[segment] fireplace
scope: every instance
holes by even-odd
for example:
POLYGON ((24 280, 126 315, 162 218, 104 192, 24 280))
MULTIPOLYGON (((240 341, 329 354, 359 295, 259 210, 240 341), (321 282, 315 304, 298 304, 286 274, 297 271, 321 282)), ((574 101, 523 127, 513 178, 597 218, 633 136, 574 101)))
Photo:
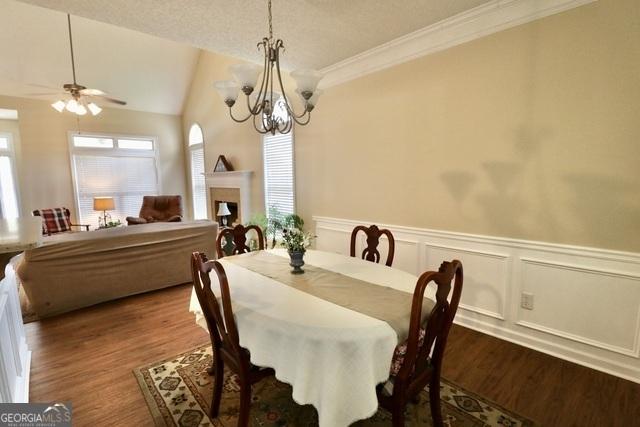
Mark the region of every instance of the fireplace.
POLYGON ((220 224, 222 224, 221 218, 216 217, 220 202, 226 202, 231 214, 227 218, 227 226, 245 223, 250 219, 253 214, 251 207, 251 181, 252 171, 232 171, 228 172, 221 172, 205 173, 205 176, 208 189, 208 194, 209 218, 215 220, 220 224))

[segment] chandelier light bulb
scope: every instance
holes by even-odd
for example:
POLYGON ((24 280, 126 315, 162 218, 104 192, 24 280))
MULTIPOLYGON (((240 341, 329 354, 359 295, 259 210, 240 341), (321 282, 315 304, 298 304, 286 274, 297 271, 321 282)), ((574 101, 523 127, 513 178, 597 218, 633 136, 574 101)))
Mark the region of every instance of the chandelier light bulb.
POLYGON ((214 86, 221 96, 226 104, 230 107, 234 104, 238 96, 240 87, 235 81, 230 80, 228 81, 219 81, 215 82, 214 86))

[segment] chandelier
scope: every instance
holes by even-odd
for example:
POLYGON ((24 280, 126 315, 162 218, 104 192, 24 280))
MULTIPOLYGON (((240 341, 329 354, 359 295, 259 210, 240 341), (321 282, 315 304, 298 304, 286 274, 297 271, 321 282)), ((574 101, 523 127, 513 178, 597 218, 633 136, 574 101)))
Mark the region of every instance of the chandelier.
POLYGON ((318 99, 322 91, 316 88, 323 75, 317 71, 306 69, 293 71, 289 75, 296 81, 297 87, 296 93, 300 96, 305 109, 299 114, 295 112, 284 90, 280 67, 280 54, 284 49, 284 42, 280 39, 274 40, 272 26, 271 0, 268 0, 268 15, 269 37, 265 37, 256 47, 264 52, 264 67, 247 63, 232 65, 229 70, 236 80, 220 81, 215 82, 215 87, 229 109, 230 117, 236 122, 241 123, 251 119, 254 127, 261 134, 274 133, 278 132, 284 134, 291 131, 294 122, 301 126, 309 123, 311 112, 317 104, 318 99), (236 118, 232 112, 232 108, 236 102, 240 90, 245 94, 247 103, 248 113, 245 118, 236 118), (257 86, 260 75, 262 75, 261 83, 257 86), (279 88, 280 92, 274 91, 274 87, 279 88))

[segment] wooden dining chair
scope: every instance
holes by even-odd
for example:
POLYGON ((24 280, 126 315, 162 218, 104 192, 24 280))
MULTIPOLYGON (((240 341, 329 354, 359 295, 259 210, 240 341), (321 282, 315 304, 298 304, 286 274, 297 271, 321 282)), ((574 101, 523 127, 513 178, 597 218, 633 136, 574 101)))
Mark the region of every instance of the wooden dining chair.
POLYGON ((362 251, 361 258, 371 262, 380 263, 381 255, 378 249, 379 241, 381 236, 384 235, 388 238, 388 253, 385 265, 391 266, 394 258, 395 244, 394 238, 391 232, 386 229, 379 229, 375 224, 368 227, 360 225, 354 228, 351 234, 350 247, 350 257, 356 257, 356 242, 358 233, 362 231, 366 234, 367 247, 362 251))
POLYGON ((388 381, 377 388, 379 403, 392 413, 392 426, 397 427, 404 426, 404 412, 408 401, 415 401, 422 390, 429 384, 429 396, 433 425, 437 427, 443 427, 440 397, 440 382, 442 362, 448 335, 458 307, 463 285, 463 269, 460 261, 454 260, 450 262, 443 262, 438 272, 429 271, 422 274, 418 280, 414 292, 410 321, 409 333, 406 342, 396 348, 388 381), (429 314, 425 325, 421 324, 424 293, 428 285, 433 282, 437 286, 435 303, 429 314), (448 299, 453 283, 453 291, 450 301, 448 299))
POLYGON ((216 242, 216 249, 218 258, 222 258, 226 255, 232 255, 250 252, 251 250, 247 244, 247 238, 246 236, 249 231, 254 230, 257 234, 258 249, 262 251, 265 247, 263 232, 260 227, 254 225, 244 226, 239 224, 232 228, 226 228, 219 232, 216 242))
POLYGON ((224 379, 224 366, 237 375, 240 388, 240 402, 238 426, 244 427, 249 425, 249 415, 251 400, 251 385, 268 376, 274 375, 274 370, 270 368, 260 368, 250 363, 250 354, 248 350, 240 346, 238 331, 232 308, 228 280, 223 266, 218 261, 208 261, 206 255, 195 251, 191 258, 191 264, 193 283, 196 294, 207 324, 213 351, 212 367, 208 369, 208 373, 214 376, 214 385, 210 413, 211 418, 218 417, 224 379), (211 288, 211 282, 209 274, 212 270, 216 273, 220 288, 220 302, 216 297, 211 288))

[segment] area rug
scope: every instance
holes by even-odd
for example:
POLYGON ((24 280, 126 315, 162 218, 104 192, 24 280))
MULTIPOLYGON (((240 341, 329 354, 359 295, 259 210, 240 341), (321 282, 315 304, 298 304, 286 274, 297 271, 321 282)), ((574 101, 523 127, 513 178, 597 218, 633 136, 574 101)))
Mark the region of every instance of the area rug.
MULTIPOLYGON (((205 426, 228 427, 236 426, 239 406, 239 388, 236 376, 226 371, 219 417, 212 420, 208 417, 212 393, 213 379, 207 372, 212 360, 211 345, 203 345, 192 350, 162 361, 157 362, 135 369, 134 373, 138 381, 156 426, 173 426, 188 427, 205 426)), ((442 380, 441 396, 445 425, 452 427, 496 426, 501 427, 529 427, 534 425, 532 421, 511 412, 448 381, 442 380)), ((310 405, 298 405, 292 399, 290 386, 271 377, 254 385, 251 410, 251 426, 318 426, 317 411, 310 405)), ((406 426, 431 426, 427 391, 423 391, 417 404, 408 404, 406 426)), ((373 417, 353 424, 362 427, 379 427, 391 425, 391 415, 381 408, 373 417)))

